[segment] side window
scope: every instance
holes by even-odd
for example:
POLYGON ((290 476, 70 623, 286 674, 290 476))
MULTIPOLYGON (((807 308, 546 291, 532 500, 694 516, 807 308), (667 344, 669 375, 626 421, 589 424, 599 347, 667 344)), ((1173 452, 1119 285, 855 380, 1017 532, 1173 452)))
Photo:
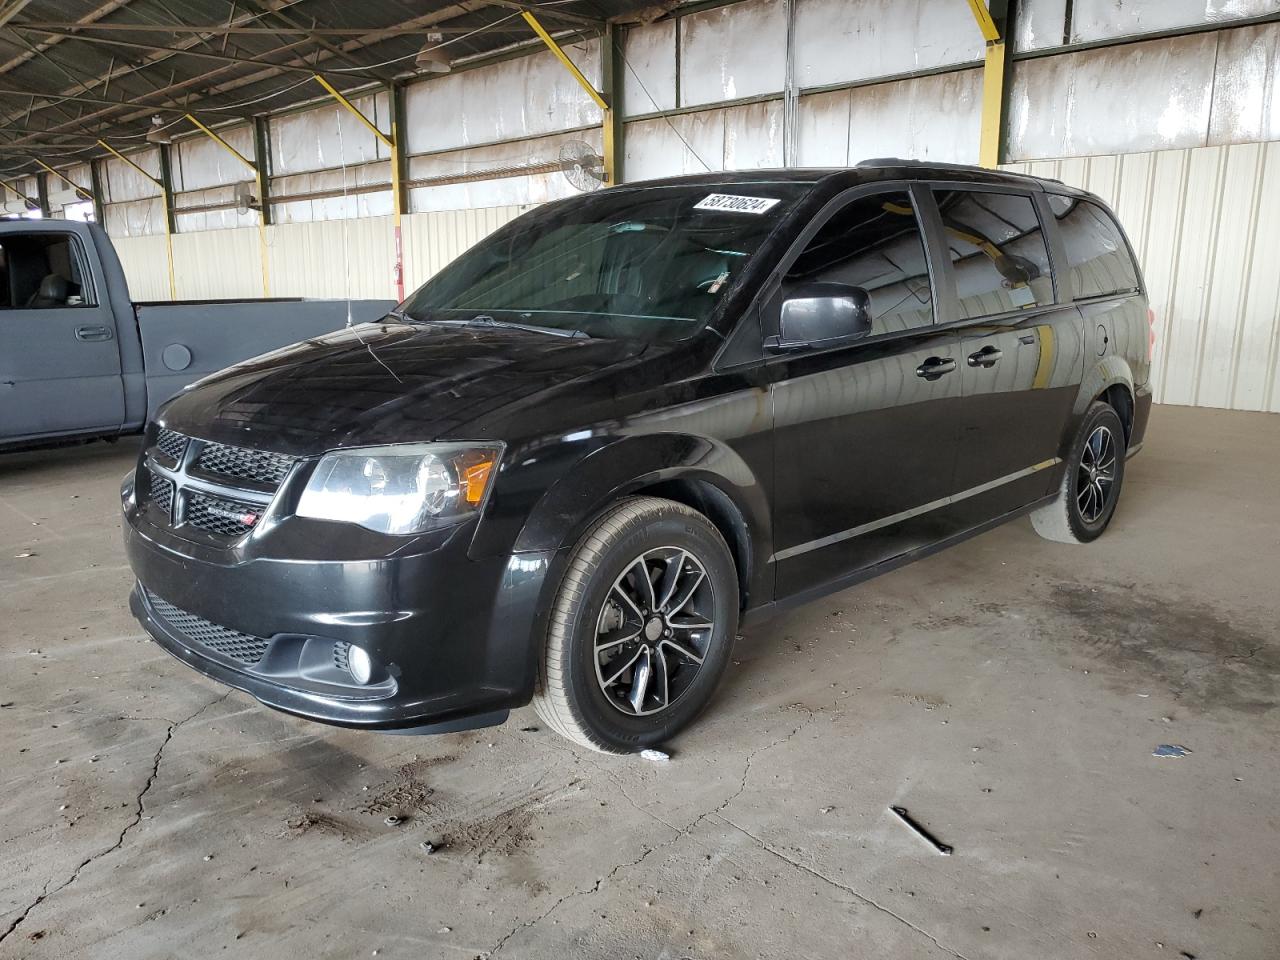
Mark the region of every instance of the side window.
POLYGON ((1139 288, 1138 274, 1120 230, 1109 213, 1097 204, 1071 197, 1050 194, 1048 198, 1065 246, 1075 299, 1133 292, 1139 288))
POLYGON ((910 196, 905 192, 889 192, 860 197, 849 202, 824 224, 793 263, 784 280, 784 287, 792 283, 817 281, 846 283, 864 288, 870 296, 872 308, 872 336, 932 324, 934 317, 929 275, 921 231, 910 196))
POLYGON ((960 190, 937 190, 936 196, 942 218, 954 274, 961 318, 970 318, 1002 314, 1056 302, 1045 237, 1033 201, 1027 195, 960 190))
POLYGON ((70 234, 31 233, 6 235, 0 257, 0 308, 41 308, 79 306, 93 302, 91 289, 86 287, 79 245, 70 234))

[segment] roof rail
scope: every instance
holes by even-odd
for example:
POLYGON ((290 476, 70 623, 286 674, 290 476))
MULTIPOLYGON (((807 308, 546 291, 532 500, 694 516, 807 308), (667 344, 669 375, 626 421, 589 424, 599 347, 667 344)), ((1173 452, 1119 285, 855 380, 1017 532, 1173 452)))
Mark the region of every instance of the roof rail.
POLYGON ((1063 183, 1060 179, 1034 175, 1014 171, 996 170, 963 164, 926 161, 896 157, 881 157, 861 160, 855 166, 859 168, 866 167, 882 167, 887 166, 926 167, 945 170, 986 171, 1006 177, 1028 179, 1058 183, 1063 183))

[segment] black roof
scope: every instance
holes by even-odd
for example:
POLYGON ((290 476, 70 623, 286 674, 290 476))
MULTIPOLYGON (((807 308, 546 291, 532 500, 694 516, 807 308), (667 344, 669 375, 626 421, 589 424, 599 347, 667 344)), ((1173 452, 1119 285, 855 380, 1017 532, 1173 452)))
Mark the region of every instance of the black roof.
POLYGON ((794 168, 767 168, 737 171, 720 171, 620 184, 620 188, 635 187, 793 182, 816 184, 825 181, 847 186, 882 180, 942 180, 1009 185, 1047 187, 1056 192, 1076 192, 1059 181, 1010 171, 995 170, 971 165, 935 163, 897 158, 877 158, 862 161, 852 167, 794 168))

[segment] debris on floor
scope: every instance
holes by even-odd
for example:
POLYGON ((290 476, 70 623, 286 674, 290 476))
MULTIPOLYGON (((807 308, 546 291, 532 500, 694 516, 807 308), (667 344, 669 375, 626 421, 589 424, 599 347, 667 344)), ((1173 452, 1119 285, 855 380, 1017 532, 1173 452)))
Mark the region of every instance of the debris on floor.
POLYGON ((388 826, 398 826, 402 821, 401 817, 393 814, 386 817, 383 823, 388 826))
POLYGON ((1189 748, 1181 745, 1167 744, 1162 744, 1157 746, 1152 755, 1156 757, 1167 757, 1178 758, 1183 757, 1192 752, 1189 748))
POLYGON ((640 751, 640 756, 644 759, 657 763, 665 763, 670 761, 670 754, 660 750, 650 748, 640 751))
POLYGON ((422 841, 419 845, 420 850, 427 855, 433 854, 437 848, 431 841, 422 841))
POLYGON ((934 848, 940 855, 949 856, 953 854, 953 847, 941 842, 922 825, 911 816, 907 808, 899 806, 890 806, 890 810, 906 825, 934 848))

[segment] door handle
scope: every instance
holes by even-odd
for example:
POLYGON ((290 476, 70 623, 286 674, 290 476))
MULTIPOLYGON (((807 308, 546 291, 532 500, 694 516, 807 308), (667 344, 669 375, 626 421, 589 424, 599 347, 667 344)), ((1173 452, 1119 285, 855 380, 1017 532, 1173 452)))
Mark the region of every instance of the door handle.
POLYGON ((934 356, 924 361, 915 371, 917 376, 930 381, 935 380, 946 374, 953 372, 957 369, 956 361, 952 358, 942 358, 934 356))
POLYGON ((103 341, 112 339, 112 333, 109 327, 102 325, 83 325, 76 327, 75 332, 77 339, 84 341, 103 341))
POLYGON ((1001 358, 1003 354, 1001 350, 991 345, 987 345, 980 350, 971 354, 967 358, 967 362, 970 367, 984 367, 989 368, 995 365, 1001 358))

